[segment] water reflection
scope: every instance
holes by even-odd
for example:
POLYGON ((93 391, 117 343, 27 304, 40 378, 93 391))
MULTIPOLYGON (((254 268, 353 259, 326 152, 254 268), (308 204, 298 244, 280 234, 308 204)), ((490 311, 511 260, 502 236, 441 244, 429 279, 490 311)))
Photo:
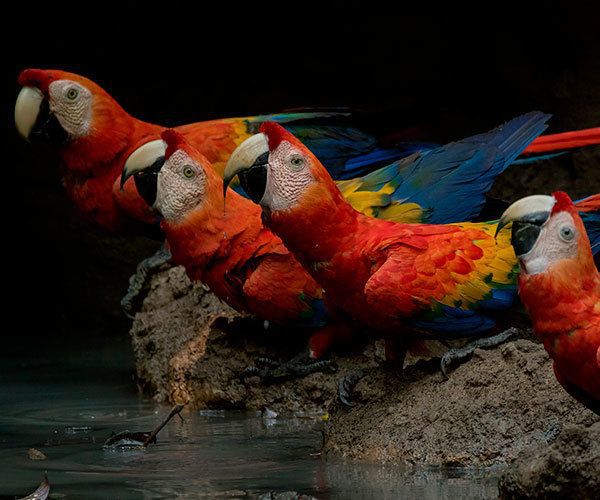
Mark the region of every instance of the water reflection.
POLYGON ((151 430, 169 410, 138 397, 131 379, 132 363, 126 340, 107 340, 71 347, 67 356, 61 343, 45 346, 43 359, 28 356, 26 351, 2 360, 0 387, 0 496, 33 492, 46 470, 52 484, 52 492, 64 498, 118 498, 125 499, 222 497, 237 498, 257 497, 266 492, 291 490, 321 498, 414 498, 433 499, 454 497, 467 498, 496 498, 497 480, 493 471, 469 470, 428 470, 323 461, 317 456, 322 440, 319 421, 304 419, 264 419, 260 415, 219 411, 183 412, 184 422, 175 417, 160 434, 157 445, 145 450, 102 450, 102 443, 112 432, 151 430), (48 460, 34 461, 26 456, 29 447, 40 449, 48 456, 48 460))

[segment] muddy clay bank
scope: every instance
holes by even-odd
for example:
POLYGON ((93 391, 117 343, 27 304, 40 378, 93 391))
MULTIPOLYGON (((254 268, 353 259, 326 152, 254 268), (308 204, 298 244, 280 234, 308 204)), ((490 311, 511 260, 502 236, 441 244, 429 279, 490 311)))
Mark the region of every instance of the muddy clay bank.
POLYGON ((521 452, 553 443, 567 426, 591 427, 600 418, 574 401, 555 381, 550 362, 542 346, 527 339, 517 339, 496 349, 477 351, 471 361, 458 367, 446 381, 437 368, 437 362, 420 362, 408 368, 403 375, 383 363, 383 347, 377 341, 358 347, 355 351, 336 354, 332 357, 338 368, 337 373, 316 373, 303 378, 264 385, 255 378, 241 379, 240 374, 258 358, 266 356, 279 360, 288 360, 305 346, 304 338, 288 338, 259 324, 244 320, 199 285, 191 285, 181 268, 173 268, 155 276, 141 312, 137 314, 131 333, 136 360, 139 385, 146 394, 163 403, 186 403, 198 408, 257 410, 267 408, 273 411, 306 415, 329 414, 324 436, 324 454, 353 459, 452 466, 507 464, 516 459, 521 452), (366 375, 356 386, 355 406, 349 410, 337 402, 337 381, 344 375, 361 369, 366 375))

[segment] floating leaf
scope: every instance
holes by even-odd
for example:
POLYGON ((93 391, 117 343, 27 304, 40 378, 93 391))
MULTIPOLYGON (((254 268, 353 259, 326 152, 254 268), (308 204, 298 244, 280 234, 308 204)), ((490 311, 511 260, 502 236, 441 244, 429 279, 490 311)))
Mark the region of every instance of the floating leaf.
POLYGON ((45 474, 43 479, 38 488, 31 494, 18 500, 43 500, 47 499, 50 492, 50 484, 47 475, 45 474))
POLYGON ((33 448, 29 448, 27 453, 30 460, 45 460, 48 458, 47 457, 44 453, 37 449, 33 448))

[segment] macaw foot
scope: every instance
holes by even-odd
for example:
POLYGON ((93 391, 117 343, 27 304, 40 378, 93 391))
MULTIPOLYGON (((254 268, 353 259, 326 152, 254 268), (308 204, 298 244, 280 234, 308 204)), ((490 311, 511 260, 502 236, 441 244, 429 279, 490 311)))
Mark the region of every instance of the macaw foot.
POLYGON ((449 367, 455 364, 464 362, 468 360, 476 349, 485 349, 499 346, 505 342, 519 331, 517 328, 512 327, 494 336, 480 338, 473 341, 462 347, 448 350, 442 357, 440 363, 440 368, 444 377, 448 378, 448 371, 449 367))
POLYGON ((313 373, 320 372, 334 373, 337 369, 337 365, 330 360, 316 360, 311 358, 308 354, 304 352, 283 364, 269 358, 258 358, 253 366, 246 368, 240 375, 242 379, 253 377, 259 377, 263 383, 275 383, 294 378, 301 378, 313 373))
POLYGON ((122 299, 120 304, 125 314, 132 320, 139 301, 139 297, 143 290, 150 276, 157 272, 158 269, 165 264, 169 263, 171 259, 171 254, 169 250, 163 246, 156 253, 140 262, 137 267, 135 274, 130 277, 128 289, 126 294, 122 299))
POLYGON ((357 370, 359 371, 352 372, 346 375, 339 380, 338 387, 338 395, 339 399, 343 405, 349 408, 353 406, 352 399, 354 389, 357 383, 364 377, 364 372, 361 370, 357 370))

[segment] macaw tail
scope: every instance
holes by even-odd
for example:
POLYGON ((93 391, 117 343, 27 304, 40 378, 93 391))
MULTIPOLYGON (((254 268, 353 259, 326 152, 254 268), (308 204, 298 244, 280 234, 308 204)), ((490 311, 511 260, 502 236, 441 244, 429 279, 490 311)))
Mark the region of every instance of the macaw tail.
POLYGON ((541 136, 535 140, 523 151, 523 155, 554 153, 587 146, 600 145, 600 127, 581 130, 541 136))
POLYGON ((523 152, 520 157, 515 160, 514 164, 527 164, 532 163, 566 154, 574 149, 598 145, 600 144, 600 128, 591 128, 583 130, 540 136, 527 147, 523 152))
POLYGON ((416 154, 360 178, 342 182, 337 185, 349 202, 356 208, 364 213, 388 220, 407 221, 405 207, 414 207, 414 222, 441 224, 471 220, 479 215, 486 201, 485 195, 490 189, 494 181, 534 139, 545 130, 549 116, 540 112, 532 112, 516 118, 486 133, 474 136, 427 151, 416 154))
POLYGON ((574 202, 575 207, 577 208, 583 221, 585 227, 590 241, 593 253, 597 255, 600 250, 600 194, 596 194, 584 199, 574 202))

